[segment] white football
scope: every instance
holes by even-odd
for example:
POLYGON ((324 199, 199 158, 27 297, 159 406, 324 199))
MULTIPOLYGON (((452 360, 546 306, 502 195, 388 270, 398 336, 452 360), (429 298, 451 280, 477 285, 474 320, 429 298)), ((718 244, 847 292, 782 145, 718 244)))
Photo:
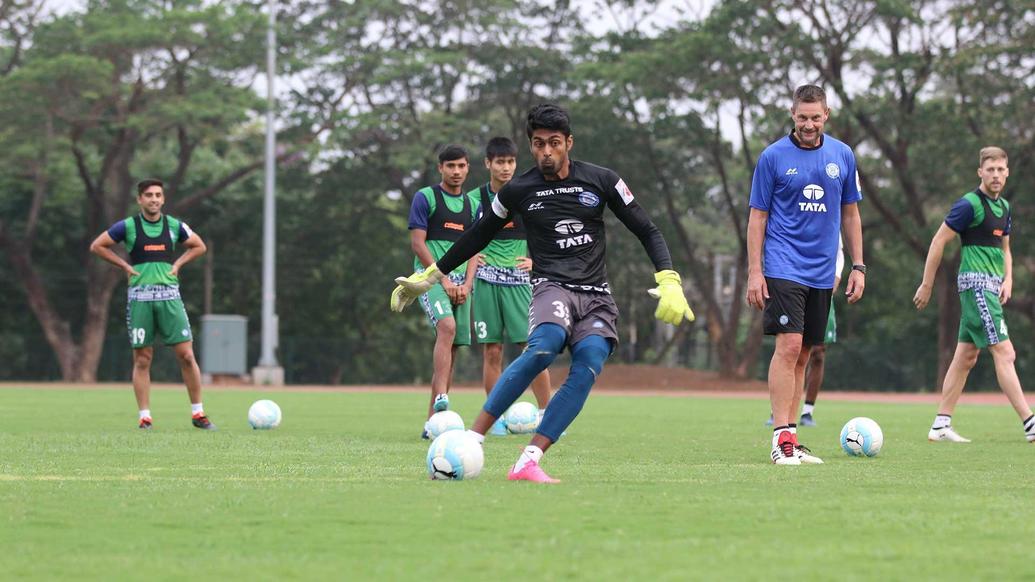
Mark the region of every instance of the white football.
POLYGON ((425 429, 428 433, 431 439, 435 439, 442 434, 448 431, 455 430, 464 430, 465 426, 463 421, 459 414, 453 411, 446 410, 433 414, 425 424, 425 429))
POLYGON ((263 399, 265 400, 259 400, 252 404, 248 412, 248 420, 253 429, 272 429, 278 427, 282 419, 282 413, 280 408, 276 403, 271 400, 263 399))
POLYGON ((525 434, 534 432, 538 428, 539 422, 539 412, 537 407, 530 402, 524 401, 514 403, 504 414, 504 421, 509 432, 517 434, 525 434))
POLYGON ((429 477, 434 480, 460 480, 477 478, 483 468, 484 460, 482 446, 474 436, 463 430, 452 430, 446 432, 434 439, 429 448, 426 460, 429 477))
POLYGON ((847 422, 842 429, 840 436, 840 444, 845 453, 851 456, 863 456, 872 457, 879 454, 883 445, 883 433, 879 425, 872 419, 865 417, 856 417, 847 422))

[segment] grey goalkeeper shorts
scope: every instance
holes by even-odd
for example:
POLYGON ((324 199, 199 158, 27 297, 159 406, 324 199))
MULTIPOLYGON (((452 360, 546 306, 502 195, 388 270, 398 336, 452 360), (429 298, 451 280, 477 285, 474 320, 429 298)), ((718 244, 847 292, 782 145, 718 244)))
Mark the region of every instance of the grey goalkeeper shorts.
POLYGON ((591 335, 597 335, 608 339, 613 349, 618 343, 617 325, 618 309, 611 295, 607 293, 578 291, 567 288, 557 283, 545 281, 536 284, 533 288, 532 299, 529 309, 529 335, 539 324, 550 323, 560 325, 566 332, 568 346, 573 345, 591 335))

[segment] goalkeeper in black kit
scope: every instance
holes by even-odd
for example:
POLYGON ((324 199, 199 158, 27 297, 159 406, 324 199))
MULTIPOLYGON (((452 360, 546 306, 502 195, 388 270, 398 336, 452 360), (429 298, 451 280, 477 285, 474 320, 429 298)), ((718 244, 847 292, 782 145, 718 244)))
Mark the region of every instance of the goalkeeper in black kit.
POLYGON ((533 379, 568 346, 572 361, 568 378, 550 401, 536 433, 508 473, 508 479, 557 484, 539 465, 544 452, 557 440, 582 409, 593 383, 616 344, 618 310, 608 287, 605 260, 606 247, 604 215, 605 205, 640 239, 655 269, 656 286, 648 292, 660 301, 654 316, 673 325, 694 319, 663 237, 625 183, 613 170, 568 158, 573 145, 569 115, 562 107, 543 103, 529 110, 526 129, 536 166, 505 184, 484 214, 484 218, 460 238, 444 256, 422 272, 399 278, 391 300, 392 311, 399 311, 485 247, 516 212, 524 221, 533 268, 531 276, 533 294, 529 312, 529 337, 526 349, 503 373, 470 430, 480 443, 493 423, 523 393, 533 379))

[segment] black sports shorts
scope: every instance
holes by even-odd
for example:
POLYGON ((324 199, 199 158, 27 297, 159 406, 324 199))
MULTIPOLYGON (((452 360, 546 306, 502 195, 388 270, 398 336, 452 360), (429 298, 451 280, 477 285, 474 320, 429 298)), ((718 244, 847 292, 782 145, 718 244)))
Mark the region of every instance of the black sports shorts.
POLYGON ((789 280, 765 277, 769 294, 763 314, 763 327, 765 335, 774 335, 782 333, 802 333, 803 343, 807 345, 820 345, 824 343, 833 289, 817 289, 789 280))

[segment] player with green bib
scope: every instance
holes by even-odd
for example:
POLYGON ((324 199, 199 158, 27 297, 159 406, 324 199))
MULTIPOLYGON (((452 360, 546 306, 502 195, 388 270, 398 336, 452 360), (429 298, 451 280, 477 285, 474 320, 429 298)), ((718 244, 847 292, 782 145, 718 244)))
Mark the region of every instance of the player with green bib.
MULTIPOLYGON (((529 273, 532 268, 524 226, 520 215, 515 215, 480 253, 473 292, 473 315, 475 340, 483 346, 483 379, 485 391, 489 395, 502 373, 503 343, 525 346, 528 340, 529 307, 532 295, 529 273)), ((491 206, 492 199, 513 176, 516 170, 517 147, 514 141, 506 137, 493 137, 487 144, 485 152, 485 165, 490 175, 490 181, 467 195, 479 202, 479 216, 491 206)), ((549 371, 544 369, 531 383, 541 417, 549 402, 551 390, 549 371)), ((502 415, 494 424, 489 434, 507 435, 506 425, 502 415)))
MULTIPOLYGON (((408 222, 411 247, 415 254, 414 268, 418 273, 442 257, 473 223, 476 216, 478 203, 476 199, 463 193, 462 186, 469 172, 469 157, 466 149, 458 145, 449 145, 440 150, 438 168, 441 175, 440 183, 421 189, 415 194, 411 205, 408 222)), ((429 289, 419 301, 435 332, 436 339, 433 351, 433 370, 428 418, 435 412, 448 409, 448 392, 452 383, 457 347, 471 344, 470 302, 474 277, 475 261, 460 266, 454 274, 429 289)), ((426 429, 421 438, 429 438, 426 429)))
POLYGON ((90 248, 91 252, 124 270, 129 278, 127 308, 127 323, 130 342, 134 352, 133 384, 139 411, 139 429, 151 429, 153 424, 150 408, 150 368, 153 357, 153 345, 156 339, 171 347, 177 358, 191 403, 193 426, 206 430, 216 430, 205 414, 201 397, 201 374, 194 355, 191 328, 180 294, 178 275, 181 267, 206 253, 206 247, 200 236, 193 232, 185 222, 161 213, 165 202, 163 182, 149 178, 137 184, 137 199, 141 212, 133 217, 117 222, 95 239, 90 248), (112 247, 123 242, 130 255, 128 262, 115 253, 112 247), (185 250, 178 258, 173 255, 180 244, 185 250))
POLYGON ((1020 417, 1027 442, 1035 442, 1035 418, 1025 398, 1015 367, 1015 350, 1009 338, 1002 306, 1011 298, 1013 281, 1010 245, 1011 211, 1009 203, 1001 197, 1009 174, 1007 153, 997 147, 986 147, 980 150, 978 176, 981 180, 980 186, 957 201, 933 238, 926 261, 922 281, 913 299, 916 309, 921 310, 929 303, 936 274, 941 262, 945 245, 959 234, 962 243, 961 262, 956 280, 962 308, 957 347, 943 381, 941 402, 934 422, 928 434, 929 441, 970 442, 955 431, 951 424, 951 417, 970 371, 976 363, 981 350, 987 347, 992 354, 999 385, 1020 417))

